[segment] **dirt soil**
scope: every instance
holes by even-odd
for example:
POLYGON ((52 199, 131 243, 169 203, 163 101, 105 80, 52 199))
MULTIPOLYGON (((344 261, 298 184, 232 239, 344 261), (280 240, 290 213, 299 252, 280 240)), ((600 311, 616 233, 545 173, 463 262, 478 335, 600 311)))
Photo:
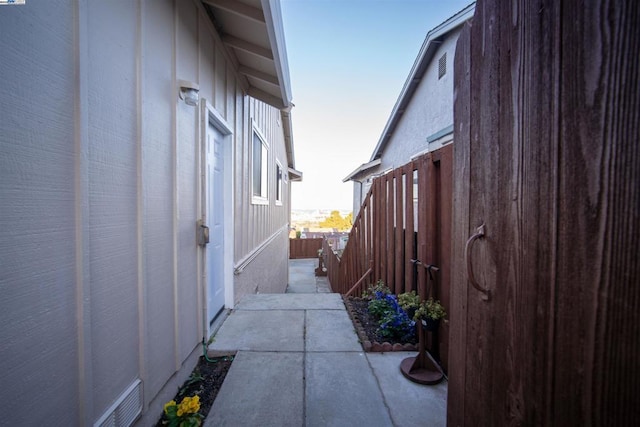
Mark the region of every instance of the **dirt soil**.
MULTIPOLYGON (((192 372, 191 376, 182 386, 176 395, 173 400, 179 403, 184 397, 198 395, 200 396, 200 413, 206 418, 221 387, 233 360, 233 356, 209 359, 214 362, 205 361, 204 357, 200 357, 197 365, 192 372)), ((156 426, 163 427, 163 413, 156 426)))
POLYGON ((376 319, 369 315, 368 308, 368 299, 349 297, 345 302, 351 306, 351 311, 357 318, 360 322, 370 342, 388 342, 392 344, 398 343, 403 344, 417 344, 417 337, 413 337, 412 339, 403 341, 397 340, 379 335, 376 330, 379 328, 379 323, 376 319))

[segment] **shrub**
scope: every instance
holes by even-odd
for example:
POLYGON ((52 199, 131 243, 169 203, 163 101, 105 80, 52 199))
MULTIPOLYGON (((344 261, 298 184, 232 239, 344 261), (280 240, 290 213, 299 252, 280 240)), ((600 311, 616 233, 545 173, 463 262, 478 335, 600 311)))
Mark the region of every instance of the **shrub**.
POLYGON ((398 303, 403 310, 408 311, 411 309, 416 310, 420 305, 420 298, 414 290, 410 292, 406 292, 398 295, 398 303))
POLYGON ((438 320, 443 318, 446 316, 446 312, 440 301, 430 298, 427 300, 422 302, 419 307, 416 311, 414 317, 415 320, 424 319, 428 318, 434 320, 438 320))
POLYGON ((391 302, 386 298, 382 298, 378 299, 372 299, 368 304, 368 310, 371 315, 378 320, 384 317, 388 313, 393 311, 393 306, 391 302))
POLYGON ((382 280, 378 280, 375 285, 370 286, 367 290, 362 293, 362 297, 370 299, 375 298, 379 299, 382 297, 391 293, 389 288, 386 286, 382 280))
POLYGON ((382 337, 393 338, 400 340, 405 340, 415 335, 415 322, 411 320, 405 311, 398 307, 398 311, 388 313, 383 318, 379 328, 379 332, 382 337))

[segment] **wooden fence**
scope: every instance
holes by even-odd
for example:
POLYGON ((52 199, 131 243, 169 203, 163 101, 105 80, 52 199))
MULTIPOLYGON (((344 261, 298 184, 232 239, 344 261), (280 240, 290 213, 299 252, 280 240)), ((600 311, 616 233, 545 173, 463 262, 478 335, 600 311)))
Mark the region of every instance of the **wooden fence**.
MULTIPOLYGON (((347 245, 339 259, 333 254, 328 245, 324 244, 324 256, 330 282, 333 290, 342 294, 359 296, 370 285, 381 279, 396 294, 416 290, 423 300, 431 296, 440 300, 449 312, 449 300, 451 232, 452 180, 452 164, 453 146, 449 145, 437 151, 423 155, 409 163, 375 179, 354 221, 347 245)), ((445 368, 448 355, 448 321, 441 323, 436 342, 430 346, 445 368)))
POLYGON ((320 238, 313 238, 311 239, 290 239, 290 248, 289 257, 290 259, 311 258, 318 258, 318 252, 322 247, 322 243, 324 239, 320 238))

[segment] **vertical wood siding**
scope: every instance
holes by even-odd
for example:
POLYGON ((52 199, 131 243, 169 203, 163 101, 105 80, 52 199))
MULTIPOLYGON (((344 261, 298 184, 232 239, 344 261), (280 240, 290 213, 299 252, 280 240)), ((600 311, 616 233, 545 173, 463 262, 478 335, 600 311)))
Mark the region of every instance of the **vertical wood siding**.
MULTIPOLYGON (((247 136, 244 140, 241 160, 244 164, 243 173, 236 175, 236 212, 243 212, 247 217, 236 218, 235 263, 240 261, 276 233, 283 232, 288 235, 289 201, 290 182, 283 184, 282 205, 276 205, 276 159, 280 163, 283 169, 283 173, 287 173, 288 160, 285 148, 284 135, 279 110, 253 98, 248 98, 249 112, 247 131, 247 136), (251 189, 251 148, 254 126, 265 139, 268 146, 268 204, 253 204, 251 189)), ((236 159, 236 166, 240 165, 240 159, 236 159)))
POLYGON ((88 253, 90 266, 92 355, 92 386, 94 415, 98 416, 112 404, 115 399, 138 375, 138 328, 126 325, 138 325, 137 258, 137 124, 136 85, 137 9, 135 3, 121 4, 116 7, 112 4, 100 2, 89 4, 87 12, 88 26, 91 30, 88 35, 90 48, 87 67, 89 87, 88 96, 88 168, 89 242, 88 253))
MULTIPOLYGON (((198 249, 195 243, 195 223, 200 218, 198 186, 200 121, 199 110, 178 100, 177 79, 190 80, 200 85, 200 97, 209 101, 234 131, 229 148, 235 160, 235 190, 237 260, 288 223, 288 185, 283 192, 283 206, 275 206, 275 160, 288 165, 278 110, 247 97, 202 5, 197 1, 158 0, 151 2, 32 2, 20 7, 3 7, 1 15, 0 66, 4 80, 0 88, 0 200, 1 307, 2 319, 0 356, 2 401, 18 402, 3 419, 10 424, 22 424, 26 413, 30 424, 45 425, 52 419, 64 425, 92 425, 137 377, 143 380, 145 412, 151 403, 158 413, 165 397, 170 398, 176 390, 165 387, 177 371, 191 371, 184 361, 198 351, 202 332, 202 301, 199 288, 198 249), (251 206, 249 178, 252 117, 269 142, 269 206, 251 206)), ((269 257, 282 256, 273 277, 286 279, 286 238, 278 238, 269 257)))
POLYGON ((3 413, 2 425, 24 425, 26 413, 32 425, 48 425, 51 421, 50 414, 56 414, 56 421, 62 425, 77 425, 80 415, 78 383, 81 375, 78 368, 79 335, 76 320, 76 262, 75 185, 76 155, 74 143, 74 96, 76 88, 74 77, 74 8, 72 2, 61 3, 51 7, 39 4, 28 7, 4 7, 0 15, 0 73, 2 80, 0 87, 0 317, 0 399, 14 408, 3 413))

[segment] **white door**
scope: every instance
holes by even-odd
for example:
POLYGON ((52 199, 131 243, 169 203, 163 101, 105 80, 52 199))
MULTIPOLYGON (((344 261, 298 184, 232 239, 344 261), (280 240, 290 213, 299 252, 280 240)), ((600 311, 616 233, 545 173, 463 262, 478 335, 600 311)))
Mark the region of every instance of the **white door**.
POLYGON ((224 291, 224 211, 223 207, 224 191, 224 153, 223 134, 210 124, 207 126, 206 147, 206 220, 210 230, 210 242, 206 247, 207 289, 207 310, 209 324, 224 307, 225 296, 224 291))

